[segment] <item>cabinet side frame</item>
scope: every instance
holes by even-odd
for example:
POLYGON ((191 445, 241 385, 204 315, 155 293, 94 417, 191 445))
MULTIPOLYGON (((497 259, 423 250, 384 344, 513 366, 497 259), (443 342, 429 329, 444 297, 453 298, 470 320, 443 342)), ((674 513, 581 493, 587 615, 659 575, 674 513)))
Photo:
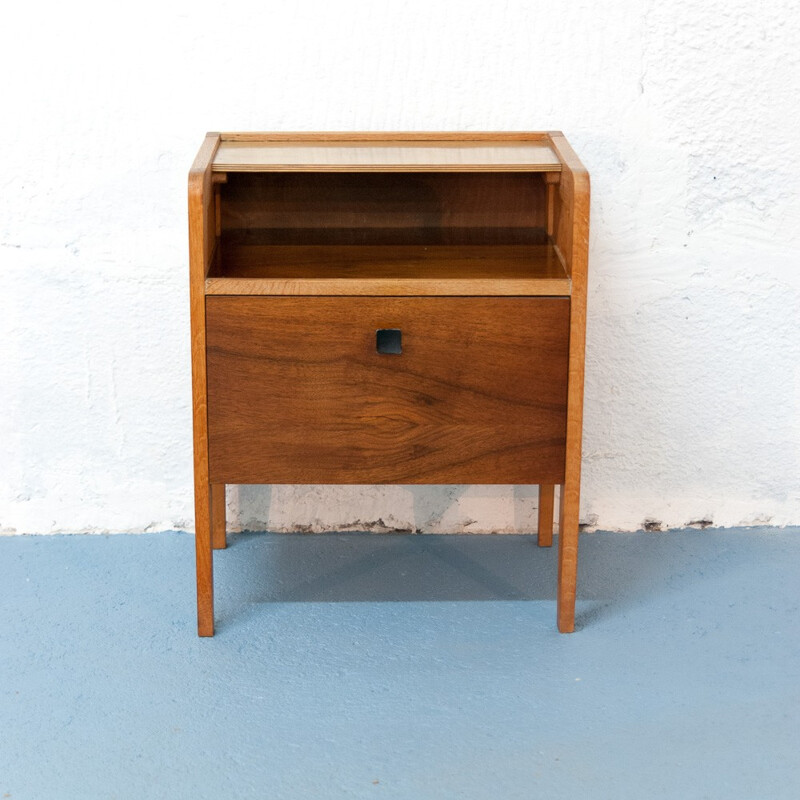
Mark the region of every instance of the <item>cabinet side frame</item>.
POLYGON ((565 469, 565 480, 561 487, 559 517, 557 620, 559 631, 566 633, 574 631, 578 552, 580 500, 586 318, 590 200, 590 185, 589 174, 561 132, 553 131, 549 133, 550 143, 563 164, 558 189, 560 201, 555 244, 565 264, 571 280, 570 330, 565 469))
POLYGON ((220 142, 220 133, 208 133, 189 172, 188 185, 189 271, 193 412, 195 519, 198 636, 214 636, 213 559, 211 525, 211 489, 209 480, 207 402, 205 296, 205 280, 213 257, 216 240, 214 194, 212 188, 212 171, 213 159, 220 142))

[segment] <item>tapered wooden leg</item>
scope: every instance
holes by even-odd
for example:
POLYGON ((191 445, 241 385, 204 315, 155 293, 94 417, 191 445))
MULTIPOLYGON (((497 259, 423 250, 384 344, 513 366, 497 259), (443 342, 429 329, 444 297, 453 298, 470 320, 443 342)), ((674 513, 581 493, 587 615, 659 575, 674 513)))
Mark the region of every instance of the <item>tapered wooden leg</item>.
POLYGON ((225 549, 227 545, 226 536, 226 509, 225 484, 211 484, 211 515, 212 545, 213 549, 225 549))
POLYGON ((558 629, 563 633, 574 632, 577 573, 579 521, 579 482, 568 482, 561 486, 559 520, 558 563, 558 584, 557 615, 558 629))
POLYGON ((196 556, 198 635, 202 637, 214 635, 213 561, 211 526, 211 487, 206 482, 196 486, 195 495, 195 534, 196 556))
POLYGON ((548 547, 552 545, 553 526, 554 514, 554 495, 555 489, 554 485, 539 485, 538 536, 538 545, 541 547, 548 547))

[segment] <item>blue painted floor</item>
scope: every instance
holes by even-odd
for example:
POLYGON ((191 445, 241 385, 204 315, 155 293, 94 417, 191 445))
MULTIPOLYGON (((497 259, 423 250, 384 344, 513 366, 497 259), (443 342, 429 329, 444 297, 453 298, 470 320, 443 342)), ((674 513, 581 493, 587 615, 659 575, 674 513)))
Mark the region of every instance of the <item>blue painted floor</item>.
POLYGON ((22 800, 310 798, 609 799, 800 799, 800 529, 583 535, 581 541, 578 633, 559 636, 555 628, 556 549, 540 550, 532 537, 399 535, 238 535, 215 557, 218 631, 214 640, 195 637, 192 536, 184 534, 0 538, 0 797, 22 800))

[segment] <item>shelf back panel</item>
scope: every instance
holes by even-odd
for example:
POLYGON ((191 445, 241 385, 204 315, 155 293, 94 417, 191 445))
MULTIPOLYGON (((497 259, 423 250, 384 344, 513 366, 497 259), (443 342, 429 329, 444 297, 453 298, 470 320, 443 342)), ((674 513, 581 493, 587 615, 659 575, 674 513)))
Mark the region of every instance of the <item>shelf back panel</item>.
POLYGON ((518 173, 360 173, 232 173, 221 187, 221 237, 266 244, 514 244, 541 242, 546 221, 546 193, 542 176, 518 173))

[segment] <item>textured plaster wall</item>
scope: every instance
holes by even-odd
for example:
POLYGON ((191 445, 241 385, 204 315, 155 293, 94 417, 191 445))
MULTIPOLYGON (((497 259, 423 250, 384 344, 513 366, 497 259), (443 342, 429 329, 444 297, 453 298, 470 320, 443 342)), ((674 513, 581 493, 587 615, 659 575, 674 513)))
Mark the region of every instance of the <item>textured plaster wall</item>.
MULTIPOLYGON (((564 129, 590 171, 593 188, 582 519, 590 526, 625 529, 692 524, 800 523, 800 60, 800 15, 796 2, 739 0, 572 3, 409 0, 402 2, 189 2, 149 4, 21 3, 6 8, 0 35, 2 125, 0 129, 0 528, 7 532, 156 530, 193 527, 185 193, 187 169, 206 130, 564 129)), ((533 487, 231 487, 228 500, 232 527, 509 531, 533 528, 537 495, 533 487)))

